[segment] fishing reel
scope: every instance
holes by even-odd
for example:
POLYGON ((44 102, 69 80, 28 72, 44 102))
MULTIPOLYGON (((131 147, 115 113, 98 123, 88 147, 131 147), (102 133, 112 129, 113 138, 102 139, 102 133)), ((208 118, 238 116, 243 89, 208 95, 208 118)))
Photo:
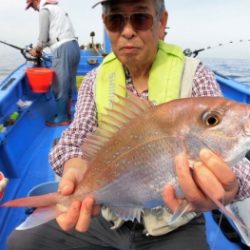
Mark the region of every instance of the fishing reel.
POLYGON ((212 49, 217 47, 221 47, 226 45, 235 43, 250 42, 250 39, 246 39, 246 40, 241 39, 238 41, 230 41, 227 43, 220 43, 217 45, 213 46, 209 46, 199 49, 197 49, 193 51, 192 50, 188 48, 183 51, 184 55, 188 57, 195 57, 193 58, 197 57, 200 52, 212 49))
POLYGON ((20 49, 20 51, 21 53, 26 60, 29 61, 33 62, 38 66, 42 65, 44 63, 46 64, 47 62, 51 63, 51 59, 47 54, 43 53, 40 56, 36 57, 32 57, 34 56, 30 55, 29 51, 33 48, 33 45, 31 44, 26 46, 24 47, 26 48, 20 49))
POLYGON ((31 44, 26 46, 24 47, 26 48, 20 48, 20 51, 24 58, 28 61, 32 61, 36 62, 37 60, 37 58, 30 55, 29 52, 33 47, 33 45, 31 44))
POLYGON ((183 52, 185 56, 189 57, 193 57, 193 58, 197 57, 199 53, 205 50, 204 48, 192 51, 192 50, 188 48, 189 49, 185 49, 183 52))
POLYGON ((35 63, 38 67, 39 66, 43 63, 43 64, 47 64, 47 63, 51 64, 51 57, 50 57, 44 53, 40 54, 42 55, 38 57, 35 57, 31 56, 29 52, 33 47, 33 45, 31 44, 24 47, 26 48, 22 48, 18 46, 0 40, 0 43, 4 44, 20 51, 23 56, 27 61, 31 61, 35 63))

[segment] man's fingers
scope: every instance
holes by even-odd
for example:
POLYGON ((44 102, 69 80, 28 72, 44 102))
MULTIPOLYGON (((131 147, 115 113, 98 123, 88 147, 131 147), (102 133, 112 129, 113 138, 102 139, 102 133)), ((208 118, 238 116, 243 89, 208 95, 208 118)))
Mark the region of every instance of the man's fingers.
POLYGON ((172 211, 173 212, 175 212, 178 208, 180 205, 181 201, 176 197, 174 187, 170 185, 166 185, 164 188, 163 192, 162 196, 163 194, 163 199, 164 201, 167 205, 172 211))
POLYGON ((101 210, 101 205, 95 205, 92 211, 92 216, 98 216, 100 214, 101 210))
MULTIPOLYGON (((216 208, 214 201, 217 200, 227 203, 233 199, 238 189, 238 182, 233 172, 227 164, 219 157, 207 149, 203 149, 200 153, 201 162, 194 162, 193 168, 190 168, 188 158, 185 152, 184 152, 175 157, 175 168, 178 182, 185 198, 189 203, 192 211, 204 211, 216 208)), ((181 198, 174 196, 174 189, 170 187, 165 187, 163 194, 163 198, 165 202, 172 211, 176 211, 180 205, 181 198)))
POLYGON ((192 169, 189 167, 189 163, 187 159, 187 155, 184 153, 180 153, 175 159, 176 175, 177 173, 178 180, 180 187, 183 192, 185 197, 191 204, 195 206, 196 204, 198 205, 201 203, 205 202, 206 199, 194 180, 193 177, 192 169))
POLYGON ((57 222, 61 228, 65 231, 72 230, 70 229, 74 228, 78 220, 81 207, 81 202, 79 201, 74 201, 71 205, 68 211, 67 212, 62 214, 56 218, 57 222))
POLYGON ((205 148, 201 150, 200 154, 200 158, 201 160, 213 173, 222 184, 224 186, 225 190, 231 190, 233 186, 234 187, 237 182, 236 176, 226 163, 219 157, 211 151, 205 148))
POLYGON ((77 173, 75 169, 69 169, 63 176, 60 182, 58 192, 59 192, 64 195, 69 195, 73 193, 77 184, 77 173))
POLYGON ((82 202, 80 211, 80 215, 77 222, 76 227, 75 227, 77 231, 82 232, 86 232, 88 229, 91 221, 92 213, 95 201, 93 197, 88 197, 82 202))
POLYGON ((225 194, 225 200, 229 202, 232 201, 237 192, 239 188, 239 184, 235 175, 230 167, 220 158, 208 149, 202 149, 200 153, 200 158, 201 160, 210 171, 215 175, 217 179, 222 185, 226 193, 225 194))
POLYGON ((57 217, 57 221, 60 227, 65 231, 66 231, 70 230, 74 228, 78 231, 81 232, 85 232, 88 230, 91 220, 92 216, 100 213, 101 207, 96 205, 95 206, 95 201, 93 197, 88 197, 83 201, 74 201, 67 212, 57 217))
POLYGON ((73 193, 74 191, 74 183, 66 181, 64 183, 60 183, 60 185, 58 191, 59 192, 63 195, 69 195, 73 193))
POLYGON ((194 165, 193 171, 193 175, 196 182, 199 186, 203 193, 211 200, 218 200, 223 202, 224 203, 225 196, 226 194, 224 189, 222 185, 210 170, 200 162, 196 162, 194 165))

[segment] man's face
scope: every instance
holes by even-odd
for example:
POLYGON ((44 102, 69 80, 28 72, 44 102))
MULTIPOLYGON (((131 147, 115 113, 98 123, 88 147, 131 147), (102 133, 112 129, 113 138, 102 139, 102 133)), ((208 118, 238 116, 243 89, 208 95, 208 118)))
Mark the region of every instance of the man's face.
MULTIPOLYGON (((138 64, 149 66, 153 63, 157 50, 158 39, 163 37, 165 30, 167 19, 167 13, 161 16, 156 12, 154 5, 154 0, 127 0, 121 1, 121 0, 111 5, 108 14, 122 14, 127 16, 120 29, 112 31, 115 27, 106 27, 108 35, 109 35, 113 51, 122 63, 129 68, 129 67, 138 66, 138 64), (133 13, 144 13, 149 16, 142 15, 129 17, 133 13), (148 25, 143 25, 146 21, 148 25), (134 17, 134 21, 130 19, 134 17)), ((122 19, 115 15, 111 19, 114 23, 122 19)), ((105 15, 103 15, 104 24, 105 22, 105 15)))
POLYGON ((36 11, 39 11, 39 8, 40 0, 34 0, 32 3, 31 7, 36 11))

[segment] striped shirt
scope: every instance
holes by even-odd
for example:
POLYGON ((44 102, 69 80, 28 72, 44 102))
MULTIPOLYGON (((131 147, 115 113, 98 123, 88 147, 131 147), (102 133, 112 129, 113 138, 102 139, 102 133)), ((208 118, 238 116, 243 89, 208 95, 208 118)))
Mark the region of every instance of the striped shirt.
MULTIPOLYGON (((64 132, 58 143, 53 148, 49 155, 49 159, 53 169, 61 177, 63 170, 63 166, 66 161, 72 158, 84 158, 84 153, 80 147, 84 141, 88 133, 93 132, 97 126, 97 120, 95 100, 93 90, 97 73, 96 69, 88 73, 80 87, 78 94, 78 99, 76 105, 76 110, 73 122, 71 124, 64 132)), ((212 72, 201 63, 197 68, 194 78, 192 89, 192 97, 203 96, 221 96, 222 94, 218 85, 212 72)), ((250 196, 250 164, 248 160, 244 159, 232 168, 240 183, 240 189, 235 200, 241 200, 250 196)), ((127 90, 131 92, 138 97, 148 99, 148 90, 141 93, 137 92, 133 85, 132 80, 129 76, 126 76, 127 80, 127 90)))

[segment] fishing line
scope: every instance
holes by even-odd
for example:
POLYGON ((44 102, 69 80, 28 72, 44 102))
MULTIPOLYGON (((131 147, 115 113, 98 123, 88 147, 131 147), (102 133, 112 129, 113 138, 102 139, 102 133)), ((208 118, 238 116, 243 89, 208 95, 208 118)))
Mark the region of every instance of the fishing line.
POLYGON ((199 53, 204 51, 212 49, 227 46, 225 45, 237 44, 245 42, 250 42, 250 39, 241 39, 237 41, 230 41, 226 43, 220 43, 216 45, 212 46, 208 46, 203 48, 194 50, 192 52, 192 50, 188 48, 183 51, 184 54, 189 57, 194 57, 194 58, 198 56, 199 53))

